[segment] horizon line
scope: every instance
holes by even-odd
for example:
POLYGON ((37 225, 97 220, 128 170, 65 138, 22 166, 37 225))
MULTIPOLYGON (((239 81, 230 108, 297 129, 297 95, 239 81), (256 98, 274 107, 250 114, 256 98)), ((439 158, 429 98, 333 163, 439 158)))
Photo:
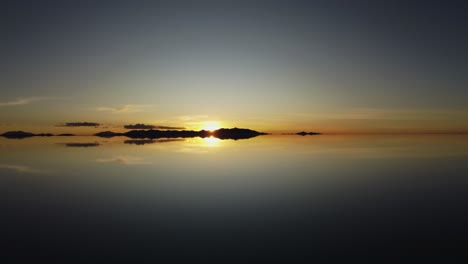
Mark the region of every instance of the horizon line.
MULTIPOLYGON (((301 132, 305 131, 306 132, 316 132, 321 134, 319 135, 468 135, 468 131, 427 131, 409 132, 411 131, 403 132, 404 131, 396 132, 383 132, 385 131, 379 132, 331 132, 309 131, 303 130, 298 132, 277 132, 279 131, 271 132, 266 132, 260 131, 261 133, 265 133, 268 135, 296 135, 301 132)), ((63 133, 55 133, 46 132, 34 133, 37 134, 51 134, 54 136, 59 136, 65 134, 71 134, 74 136, 95 136, 96 133, 88 134, 83 134, 67 133, 69 132, 63 133)), ((160 130, 163 131, 204 131, 200 130, 182 129, 184 130, 160 130)), ((0 132, 0 136, 1 135, 8 132, 15 131, 22 131, 20 130, 8 130, 10 131, 0 132)), ((134 130, 149 130, 147 129, 131 129, 134 130)), ((230 129, 228 128, 219 128, 222 129, 230 129)), ((109 129, 105 131, 110 131, 109 129)))

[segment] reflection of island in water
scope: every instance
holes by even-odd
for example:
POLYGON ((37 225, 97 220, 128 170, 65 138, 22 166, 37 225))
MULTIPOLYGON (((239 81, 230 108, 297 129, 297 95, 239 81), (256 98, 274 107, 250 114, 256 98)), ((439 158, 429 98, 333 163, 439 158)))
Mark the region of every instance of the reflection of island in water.
POLYGON ((100 137, 109 138, 119 136, 123 136, 136 139, 143 139, 172 138, 186 138, 199 137, 203 138, 210 137, 215 137, 221 139, 232 139, 236 140, 241 139, 246 139, 254 137, 267 134, 249 129, 235 128, 230 129, 222 128, 217 130, 211 131, 202 130, 200 131, 178 130, 134 130, 124 133, 117 133, 109 131, 101 132, 94 135, 100 137))
POLYGON ((124 144, 137 145, 141 145, 158 143, 162 143, 180 141, 184 141, 184 139, 179 139, 176 138, 172 139, 161 139, 157 140, 151 139, 138 139, 126 140, 125 139, 124 144))
POLYGON ((95 147, 100 146, 100 144, 96 142, 94 143, 65 143, 64 145, 67 147, 86 147, 84 148, 91 147, 95 147))

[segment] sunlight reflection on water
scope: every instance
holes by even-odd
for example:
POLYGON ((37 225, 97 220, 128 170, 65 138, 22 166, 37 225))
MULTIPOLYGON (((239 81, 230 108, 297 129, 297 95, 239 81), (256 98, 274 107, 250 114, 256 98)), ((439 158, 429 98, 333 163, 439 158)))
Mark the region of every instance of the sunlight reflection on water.
POLYGON ((467 208, 468 136, 325 136, 309 137, 287 136, 263 136, 247 140, 221 140, 213 138, 194 138, 182 140, 130 140, 126 138, 103 139, 94 137, 38 138, 19 140, 0 139, 0 207, 3 213, 0 223, 2 236, 18 245, 34 241, 39 244, 54 245, 59 248, 71 242, 79 244, 78 250, 94 245, 99 251, 104 248, 114 249, 114 243, 121 243, 130 252, 136 248, 148 248, 156 243, 166 246, 169 240, 179 249, 179 243, 191 239, 201 246, 207 237, 212 237, 216 243, 232 241, 232 237, 266 246, 273 240, 263 238, 275 237, 282 231, 280 241, 292 241, 307 248, 311 242, 334 251, 336 243, 352 246, 358 243, 366 243, 364 249, 375 244, 375 237, 379 241, 401 239, 392 245, 399 245, 410 238, 419 243, 421 235, 440 234, 443 240, 455 230, 462 237, 467 218, 462 208, 467 208), (99 234, 101 240, 93 239, 99 234), (48 235, 35 236, 42 232, 48 235))

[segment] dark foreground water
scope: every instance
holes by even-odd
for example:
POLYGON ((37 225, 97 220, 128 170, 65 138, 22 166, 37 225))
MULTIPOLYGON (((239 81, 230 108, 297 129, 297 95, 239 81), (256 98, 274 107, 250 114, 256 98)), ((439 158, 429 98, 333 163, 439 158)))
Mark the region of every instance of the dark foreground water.
POLYGON ((133 263, 150 260, 197 262, 201 260, 212 260, 221 263, 231 260, 241 263, 281 261, 285 263, 345 257, 396 259, 408 257, 449 256, 465 252, 468 239, 468 136, 459 135, 445 136, 323 136, 264 136, 246 140, 229 140, 205 139, 137 141, 124 138, 104 139, 93 137, 63 137, 14 140, 0 139, 0 255, 21 259, 26 257, 56 259, 64 263, 75 261, 87 263, 100 263, 124 260, 133 263))

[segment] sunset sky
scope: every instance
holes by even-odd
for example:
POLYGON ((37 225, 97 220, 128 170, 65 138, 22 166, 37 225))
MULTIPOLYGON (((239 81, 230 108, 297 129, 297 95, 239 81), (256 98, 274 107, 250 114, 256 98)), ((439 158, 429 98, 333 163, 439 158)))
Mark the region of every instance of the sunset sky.
POLYGON ((125 125, 138 123, 194 129, 221 127, 244 127, 266 132, 295 132, 299 131, 346 132, 468 132, 468 4, 464 1, 182 1, 50 1, 7 1, 1 4, 0 81, 0 133, 12 130, 60 133, 93 133, 105 130, 117 131, 125 125), (69 122, 94 122, 102 124, 99 128, 62 126, 69 122))

